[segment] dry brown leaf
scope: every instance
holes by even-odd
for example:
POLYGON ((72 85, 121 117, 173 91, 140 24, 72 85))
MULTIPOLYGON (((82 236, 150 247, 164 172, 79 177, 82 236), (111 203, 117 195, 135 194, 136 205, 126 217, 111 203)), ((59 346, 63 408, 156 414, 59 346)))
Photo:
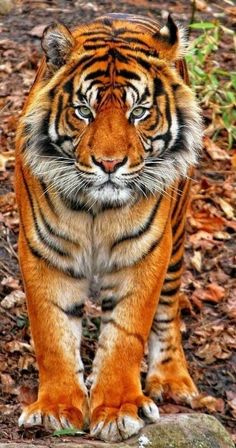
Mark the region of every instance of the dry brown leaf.
POLYGON ((226 201, 222 198, 219 198, 218 201, 221 208, 224 212, 227 218, 229 219, 233 219, 234 217, 234 210, 232 206, 226 201))
POLYGON ((20 357, 18 362, 18 366, 19 370, 27 370, 32 366, 36 367, 36 364, 35 357, 31 355, 25 354, 25 355, 20 357))
POLYGON ((13 192, 9 192, 0 196, 0 210, 3 214, 4 213, 8 212, 15 208, 16 210, 16 202, 15 193, 13 192))
POLYGON ((32 348, 30 344, 22 342, 15 340, 11 341, 10 341, 5 344, 5 349, 9 352, 11 353, 16 352, 21 352, 26 350, 32 352, 32 348))
POLYGON ((5 373, 0 373, 0 377, 2 386, 2 389, 4 393, 15 394, 17 394, 15 387, 15 383, 13 379, 9 374, 5 373))
POLYGON ((198 272, 200 273, 202 268, 202 256, 200 251, 194 251, 194 255, 190 259, 192 265, 197 271, 198 272))
POLYGON ((229 155, 226 151, 222 149, 218 146, 207 136, 205 136, 204 139, 204 145, 207 152, 213 161, 214 160, 230 160, 230 156, 229 155))
POLYGON ((5 309, 9 309, 15 306, 19 306, 23 304, 25 301, 25 294, 23 291, 19 290, 14 290, 1 301, 1 306, 5 309))
POLYGON ((236 319, 236 289, 234 289, 233 292, 232 297, 228 298, 228 299, 225 305, 225 310, 228 316, 233 319, 236 319))
POLYGON ((191 226, 205 231, 209 233, 211 233, 217 231, 222 231, 224 228, 226 222, 225 218, 218 216, 213 216, 208 213, 205 211, 201 212, 200 212, 192 214, 189 219, 191 226))
POLYGON ((196 0, 195 5, 196 5, 196 9, 199 11, 203 11, 207 9, 207 4, 205 0, 196 0))
POLYGON ((216 283, 210 283, 212 284, 208 284, 206 289, 204 293, 204 299, 202 300, 206 300, 217 303, 223 299, 225 295, 225 291, 224 288, 216 283))
POLYGON ((226 391, 226 395, 228 404, 230 406, 231 410, 231 413, 235 419, 236 417, 236 392, 234 391, 226 391))
POLYGON ((25 386, 21 386, 18 390, 18 392, 19 400, 22 406, 26 406, 32 404, 33 402, 37 400, 38 389, 36 386, 32 387, 25 386))
POLYGON ((32 36, 35 37, 41 38, 44 30, 46 27, 46 25, 41 24, 39 25, 34 26, 31 30, 27 32, 27 34, 32 36))
POLYGON ((198 245, 199 241, 205 240, 210 241, 214 240, 212 234, 208 232, 203 230, 200 230, 195 233, 189 236, 189 241, 194 245, 198 245))
POLYGON ((8 416, 14 413, 14 412, 18 407, 18 405, 2 404, 0 404, 0 414, 3 415, 8 416))
POLYGON ((233 7, 228 7, 226 8, 226 12, 231 15, 236 16, 236 6, 231 6, 233 7))
POLYGON ((11 289, 16 290, 20 288, 19 280, 9 276, 10 277, 4 277, 2 281, 1 280, 1 285, 4 286, 5 286, 11 289))
POLYGON ((6 170, 6 166, 8 162, 8 161, 12 161, 15 159, 11 156, 6 155, 9 153, 5 152, 2 152, 0 155, 0 171, 4 171, 6 170))

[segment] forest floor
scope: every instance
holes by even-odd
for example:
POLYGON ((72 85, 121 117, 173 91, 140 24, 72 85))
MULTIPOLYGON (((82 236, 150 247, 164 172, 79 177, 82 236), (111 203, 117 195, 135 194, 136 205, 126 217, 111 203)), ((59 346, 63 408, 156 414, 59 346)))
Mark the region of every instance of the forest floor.
MULTIPOLYGON (((8 14, 0 16, 0 50, 1 54, 0 69, 0 178, 1 184, 0 195, 0 364, 1 391, 0 396, 0 441, 19 441, 49 444, 52 436, 40 427, 35 430, 26 430, 17 428, 17 420, 22 405, 31 401, 37 387, 37 367, 30 341, 30 334, 24 296, 17 258, 17 240, 19 221, 14 192, 14 137, 18 119, 26 96, 32 83, 41 53, 40 39, 44 26, 58 19, 71 27, 108 12, 132 12, 156 17, 160 16, 160 11, 170 11, 179 22, 187 26, 192 15, 192 4, 183 0, 173 1, 120 0, 118 7, 110 0, 88 2, 80 0, 19 0, 8 14)), ((183 342, 191 374, 201 393, 201 400, 195 404, 194 409, 177 404, 170 400, 160 403, 160 413, 194 412, 204 405, 203 411, 211 413, 221 421, 236 441, 236 356, 234 351, 236 347, 236 286, 235 282, 236 266, 235 254, 236 246, 236 224, 233 206, 236 202, 235 183, 236 155, 228 149, 227 132, 220 127, 216 140, 212 138, 217 125, 214 110, 204 104, 203 111, 206 127, 205 148, 195 173, 188 216, 186 248, 186 269, 183 279, 183 342)), ((213 1, 197 0, 194 21, 219 21, 224 28, 231 29, 236 23, 236 8, 230 0, 213 1)), ((82 350, 87 373, 90 368, 94 354, 99 323, 99 311, 88 303, 82 350)), ((213 61, 226 71, 232 70, 234 58, 232 34, 223 33, 213 61)), ((191 38, 199 35, 199 31, 193 31, 191 38)), ((146 366, 144 361, 143 366, 144 374, 146 366)))

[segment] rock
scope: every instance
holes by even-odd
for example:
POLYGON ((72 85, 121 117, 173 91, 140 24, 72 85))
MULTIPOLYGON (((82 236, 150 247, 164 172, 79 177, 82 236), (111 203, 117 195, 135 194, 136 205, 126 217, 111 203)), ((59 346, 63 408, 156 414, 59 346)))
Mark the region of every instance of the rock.
MULTIPOLYGON (((103 443, 98 441, 78 438, 73 438, 73 440, 68 442, 64 442, 56 440, 50 444, 50 448, 142 448, 234 448, 234 444, 230 436, 216 418, 205 414, 194 413, 190 414, 165 415, 161 417, 158 423, 146 426, 139 435, 121 443, 103 443)), ((25 443, 0 443, 0 448, 34 448, 46 448, 42 439, 39 444, 35 445, 31 442, 30 445, 25 443)), ((46 446, 49 446, 47 441, 46 446)))
POLYGON ((12 0, 0 0, 0 14, 2 15, 7 14, 11 11, 14 6, 14 4, 12 0))

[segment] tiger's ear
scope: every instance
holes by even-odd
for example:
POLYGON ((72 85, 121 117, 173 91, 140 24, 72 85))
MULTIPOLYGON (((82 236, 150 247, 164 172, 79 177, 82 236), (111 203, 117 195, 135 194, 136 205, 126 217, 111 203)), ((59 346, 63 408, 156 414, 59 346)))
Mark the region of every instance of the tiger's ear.
POLYGON ((45 53, 48 66, 50 70, 55 71, 61 67, 65 64, 71 52, 75 42, 73 37, 71 33, 68 28, 64 25, 60 23, 55 23, 48 26, 44 31, 42 39, 42 47, 45 53))
POLYGON ((157 48, 160 58, 170 61, 175 61, 183 57, 186 52, 187 46, 188 44, 184 29, 178 27, 169 13, 166 25, 163 27, 153 35, 154 39, 156 40, 157 48))

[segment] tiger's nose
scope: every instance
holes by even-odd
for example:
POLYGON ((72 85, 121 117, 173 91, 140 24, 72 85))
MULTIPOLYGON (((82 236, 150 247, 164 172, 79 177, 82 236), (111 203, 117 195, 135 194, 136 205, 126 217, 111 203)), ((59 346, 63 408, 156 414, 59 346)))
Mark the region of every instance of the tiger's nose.
POLYGON ((125 164, 127 160, 127 157, 126 157, 122 159, 106 159, 98 158, 100 159, 95 159, 95 157, 92 157, 94 163, 102 168, 106 173, 110 173, 115 172, 118 168, 119 167, 125 164))

